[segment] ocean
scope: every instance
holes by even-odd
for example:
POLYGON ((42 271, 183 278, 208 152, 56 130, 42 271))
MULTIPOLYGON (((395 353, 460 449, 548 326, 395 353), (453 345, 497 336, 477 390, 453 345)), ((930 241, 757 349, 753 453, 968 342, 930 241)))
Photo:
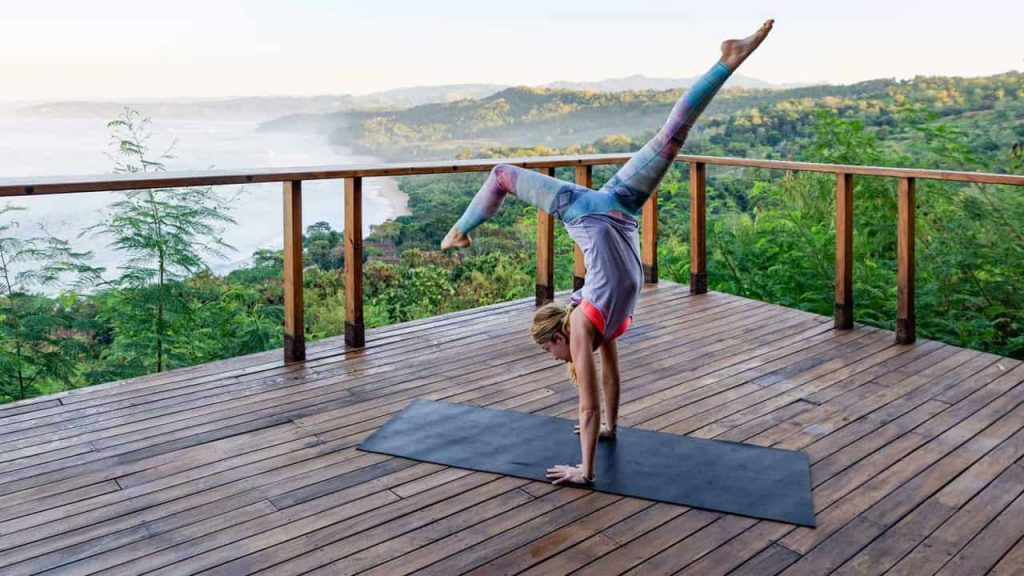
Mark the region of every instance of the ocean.
MULTIPOLYGON (((152 154, 158 154, 171 147, 172 158, 163 160, 168 171, 300 167, 375 162, 379 160, 330 145, 323 135, 256 132, 257 121, 216 121, 153 118, 150 126, 152 154)), ((0 179, 21 177, 112 174, 111 133, 104 118, 40 118, 0 114, 0 179)), ((23 238, 42 235, 44 230, 55 236, 72 241, 76 249, 93 251, 93 264, 107 268, 111 278, 123 256, 108 248, 106 238, 80 235, 82 230, 102 220, 105 208, 121 196, 113 191, 82 194, 7 198, 0 202, 26 209, 1 216, 7 223, 18 222, 18 226, 8 233, 23 238)), ((216 189, 227 196, 237 195, 230 213, 237 223, 223 230, 223 239, 235 249, 226 253, 226 258, 207 261, 214 271, 221 274, 249 263, 252 253, 261 248, 281 249, 283 240, 281 183, 220 187, 216 189)), ((303 226, 324 220, 340 231, 343 221, 343 183, 339 180, 305 181, 303 188, 303 226)), ((374 225, 406 212, 405 199, 392 178, 366 179, 364 186, 364 235, 374 225)))

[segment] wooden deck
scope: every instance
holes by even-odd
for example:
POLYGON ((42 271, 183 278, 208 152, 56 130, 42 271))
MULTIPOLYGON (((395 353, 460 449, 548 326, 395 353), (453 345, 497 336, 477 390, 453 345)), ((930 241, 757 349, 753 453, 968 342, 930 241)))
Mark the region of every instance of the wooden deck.
POLYGON ((746 574, 1020 574, 1024 568, 1024 368, 1021 362, 929 341, 896 346, 892 333, 860 326, 848 331, 832 330, 832 319, 721 294, 690 296, 685 286, 665 283, 645 290, 633 328, 619 341, 624 376, 620 425, 801 450, 811 455, 817 530, 635 499, 360 452, 354 447, 414 398, 436 399, 572 418, 577 396, 563 369, 532 343, 526 332, 533 306, 529 300, 508 303, 371 331, 365 349, 346 351, 338 338, 311 345, 307 362, 283 366, 279 350, 0 407, 0 574, 180 574, 191 573, 352 574, 746 574))

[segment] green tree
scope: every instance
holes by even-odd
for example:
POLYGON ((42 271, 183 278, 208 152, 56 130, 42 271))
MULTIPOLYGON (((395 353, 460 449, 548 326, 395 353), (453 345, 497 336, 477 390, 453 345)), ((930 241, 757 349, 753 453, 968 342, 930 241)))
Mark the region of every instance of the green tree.
MULTIPOLYGON (((179 281, 207 269, 204 256, 223 256, 222 250, 232 248, 222 240, 220 226, 235 221, 228 215, 229 203, 209 188, 186 187, 126 191, 122 198, 108 208, 108 215, 102 222, 85 230, 109 239, 109 245, 127 257, 114 284, 126 291, 112 301, 114 314, 107 317, 119 339, 128 334, 134 340, 130 346, 122 346, 120 363, 134 371, 143 365, 147 371, 164 371, 173 361, 166 354, 176 348, 175 338, 189 338, 188 330, 175 334, 170 331, 172 321, 189 310, 187 290, 179 281)), ((117 118, 107 124, 111 131, 116 173, 151 173, 165 171, 164 161, 171 158, 170 151, 154 156, 150 149, 149 118, 143 118, 137 110, 128 108, 117 118)))
POLYGON ((306 255, 310 261, 322 270, 329 270, 342 269, 344 265, 344 253, 343 238, 341 232, 332 230, 328 222, 321 221, 308 226, 303 241, 306 255))
POLYGON ((101 271, 88 264, 89 252, 75 252, 68 242, 50 236, 38 238, 20 239, 12 235, 17 222, 8 220, 10 213, 22 209, 9 206, 0 207, 0 320, 0 403, 24 398, 44 392, 43 384, 58 383, 65 389, 72 386, 78 375, 78 359, 84 334, 75 329, 75 321, 71 312, 77 298, 73 291, 55 300, 30 291, 64 282, 76 286, 97 280, 101 271))

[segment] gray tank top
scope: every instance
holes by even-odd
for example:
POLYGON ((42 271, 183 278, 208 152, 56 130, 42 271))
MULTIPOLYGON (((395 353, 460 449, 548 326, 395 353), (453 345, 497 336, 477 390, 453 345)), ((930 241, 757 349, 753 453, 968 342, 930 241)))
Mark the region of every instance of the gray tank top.
POLYGON ((618 218, 607 214, 584 214, 564 224, 569 236, 579 245, 583 253, 586 267, 585 285, 571 295, 572 301, 581 307, 584 313, 602 335, 605 341, 615 339, 627 329, 643 283, 643 277, 638 234, 639 225, 635 220, 618 218))

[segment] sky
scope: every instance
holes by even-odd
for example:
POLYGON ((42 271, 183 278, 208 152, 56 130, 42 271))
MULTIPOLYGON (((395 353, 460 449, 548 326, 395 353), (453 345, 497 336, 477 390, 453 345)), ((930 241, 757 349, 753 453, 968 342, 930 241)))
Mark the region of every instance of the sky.
POLYGON ((177 0, 173 2, 106 0, 5 0, 0 16, 0 101, 38 102, 59 100, 341 94, 362 94, 399 87, 467 83, 540 85, 559 80, 590 81, 640 74, 653 77, 690 77, 701 73, 716 62, 720 40, 750 34, 765 18, 776 18, 776 28, 760 50, 743 65, 740 73, 773 83, 847 83, 876 78, 908 78, 917 75, 982 76, 1024 68, 1024 3, 1001 0, 865 0, 857 1, 741 0, 737 1, 601 0, 308 0, 177 0))

